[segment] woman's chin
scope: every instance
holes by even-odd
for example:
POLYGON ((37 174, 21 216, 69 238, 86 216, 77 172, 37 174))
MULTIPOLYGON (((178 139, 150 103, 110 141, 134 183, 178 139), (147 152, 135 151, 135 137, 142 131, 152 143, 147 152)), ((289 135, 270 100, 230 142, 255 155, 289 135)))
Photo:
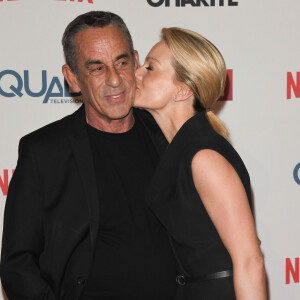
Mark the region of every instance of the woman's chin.
POLYGON ((140 100, 135 100, 133 106, 133 107, 141 109, 146 109, 147 111, 147 109, 144 104, 139 101, 140 100))

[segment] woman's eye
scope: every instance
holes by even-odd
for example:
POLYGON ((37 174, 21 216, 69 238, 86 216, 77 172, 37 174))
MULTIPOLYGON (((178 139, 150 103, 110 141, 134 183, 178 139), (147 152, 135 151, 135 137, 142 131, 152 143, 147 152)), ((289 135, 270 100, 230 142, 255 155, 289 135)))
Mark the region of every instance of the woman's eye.
POLYGON ((150 66, 145 67, 147 70, 152 71, 153 70, 152 66, 148 65, 150 66))

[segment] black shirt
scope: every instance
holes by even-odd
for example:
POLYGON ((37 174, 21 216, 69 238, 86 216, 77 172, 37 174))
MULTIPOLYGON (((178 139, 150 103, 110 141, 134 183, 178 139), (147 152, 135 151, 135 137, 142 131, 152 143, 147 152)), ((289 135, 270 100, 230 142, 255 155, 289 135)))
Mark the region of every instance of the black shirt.
POLYGON ((176 287, 175 280, 176 275, 174 259, 165 230, 147 206, 145 202, 145 193, 159 160, 158 156, 151 141, 142 124, 137 119, 132 129, 124 133, 109 133, 100 131, 87 124, 94 158, 100 206, 99 216, 100 224, 99 233, 94 261, 89 279, 86 285, 83 299, 112 300, 166 300, 173 299, 176 287))

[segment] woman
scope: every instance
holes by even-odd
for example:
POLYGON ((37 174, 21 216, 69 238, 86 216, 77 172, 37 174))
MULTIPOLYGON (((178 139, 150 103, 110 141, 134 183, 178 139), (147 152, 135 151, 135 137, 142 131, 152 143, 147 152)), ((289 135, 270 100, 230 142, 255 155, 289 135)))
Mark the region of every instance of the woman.
POLYGON ((176 299, 189 300, 234 300, 262 300, 267 298, 263 257, 259 246, 250 204, 250 179, 242 160, 227 140, 227 131, 221 122, 210 109, 218 98, 223 94, 226 77, 226 68, 221 54, 211 43, 197 33, 188 30, 176 28, 163 28, 161 41, 154 46, 148 55, 143 66, 136 71, 137 86, 135 106, 149 111, 155 119, 170 144, 162 159, 148 192, 148 204, 167 230, 178 263, 179 273, 176 279, 179 285, 176 299))

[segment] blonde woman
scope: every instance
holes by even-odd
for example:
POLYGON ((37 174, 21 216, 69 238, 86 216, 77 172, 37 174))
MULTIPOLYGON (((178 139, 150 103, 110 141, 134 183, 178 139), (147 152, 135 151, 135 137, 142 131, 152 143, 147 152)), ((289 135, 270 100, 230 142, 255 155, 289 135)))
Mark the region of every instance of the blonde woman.
POLYGON ((149 111, 155 119, 170 144, 162 159, 148 192, 148 204, 166 229, 178 263, 178 291, 176 300, 263 300, 267 299, 263 257, 258 242, 250 201, 251 195, 249 175, 240 157, 227 140, 227 130, 211 110, 214 103, 223 93, 226 77, 226 69, 224 61, 218 50, 207 40, 195 32, 178 28, 163 28, 161 41, 156 44, 149 53, 144 63, 136 72, 137 86, 135 106, 149 111))

